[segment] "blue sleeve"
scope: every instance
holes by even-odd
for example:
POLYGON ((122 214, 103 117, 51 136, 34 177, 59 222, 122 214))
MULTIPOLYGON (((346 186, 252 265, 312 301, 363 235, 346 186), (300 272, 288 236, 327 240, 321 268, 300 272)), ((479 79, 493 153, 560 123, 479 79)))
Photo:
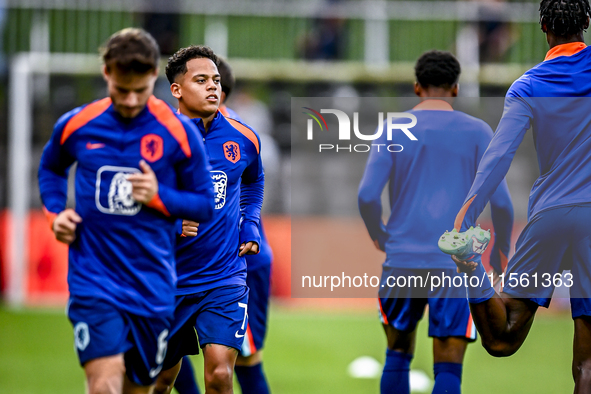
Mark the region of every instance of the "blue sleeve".
POLYGON ((508 96, 505 101, 504 112, 493 138, 479 163, 475 179, 462 207, 455 220, 454 227, 459 231, 464 231, 475 224, 478 217, 505 176, 509 168, 516 151, 530 125, 530 121, 533 117, 531 108, 526 99, 508 96))
MULTIPOLYGON (((364 221, 372 241, 377 241, 381 250, 384 250, 388 235, 384 224, 382 220, 382 214, 381 195, 383 190, 389 179, 393 166, 392 154, 385 150, 371 150, 361 182, 358 193, 358 204, 361 216, 364 221)), ((379 139, 377 143, 383 143, 379 139)))
POLYGON ((512 202, 507 185, 506 180, 503 180, 495 192, 490 199, 492 220, 495 234, 495 238, 494 245, 491 251, 490 260, 491 267, 498 273, 502 273, 507 264, 511 245, 511 237, 514 219, 512 202))
MULTIPOLYGON (((204 222, 212 218, 214 207, 213 184, 210 175, 211 166, 208 161, 203 143, 197 136, 198 131, 188 122, 182 122, 186 130, 192 157, 183 156, 176 164, 177 178, 177 188, 171 187, 159 182, 159 188, 158 195, 154 197, 160 200, 166 211, 173 217, 188 219, 198 222, 204 222)), ((151 201, 150 206, 155 207, 151 201)))
MULTIPOLYGON (((263 202, 264 192, 264 173, 260 153, 250 141, 246 141, 252 152, 250 154, 253 158, 242 175, 240 197, 241 222, 239 239, 240 244, 248 242, 256 242, 260 248, 261 242, 260 229, 260 216, 263 202)), ((259 147, 261 146, 259 139, 259 147)))
POLYGON ((51 138, 44 148, 38 171, 38 179, 41 198, 45 209, 50 213, 57 214, 63 211, 66 207, 68 183, 68 175, 69 167, 74 163, 75 159, 60 142, 63 129, 68 118, 63 117, 55 125, 51 138))

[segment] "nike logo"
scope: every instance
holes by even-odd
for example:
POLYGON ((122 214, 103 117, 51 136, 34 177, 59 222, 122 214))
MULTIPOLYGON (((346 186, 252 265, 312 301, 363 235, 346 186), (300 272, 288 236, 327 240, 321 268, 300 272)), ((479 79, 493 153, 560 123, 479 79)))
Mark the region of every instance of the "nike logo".
POLYGON ((105 147, 105 144, 103 143, 95 143, 87 142, 86 147, 87 150, 90 150, 97 149, 105 147))
POLYGON ((245 336, 245 334, 239 335, 238 332, 240 331, 236 331, 235 336, 237 338, 241 338, 245 336))

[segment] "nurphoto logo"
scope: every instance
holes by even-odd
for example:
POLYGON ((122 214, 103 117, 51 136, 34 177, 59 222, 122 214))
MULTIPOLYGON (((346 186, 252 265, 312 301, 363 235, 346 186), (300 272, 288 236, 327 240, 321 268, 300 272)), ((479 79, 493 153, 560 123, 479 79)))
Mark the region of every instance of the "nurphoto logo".
MULTIPOLYGON (((396 131, 401 131, 410 141, 417 141, 417 139, 409 130, 417 124, 417 119, 414 114, 403 112, 388 112, 385 116, 383 111, 378 113, 378 123, 376 131, 372 134, 363 134, 359 129, 359 112, 353 112, 353 125, 352 129, 350 117, 343 111, 335 109, 320 109, 320 112, 308 107, 301 107, 307 111, 303 113, 311 117, 307 122, 307 140, 314 140, 314 122, 318 125, 321 131, 329 131, 327 123, 322 114, 332 114, 336 116, 338 124, 338 141, 350 141, 352 137, 351 129, 357 139, 364 141, 374 141, 380 138, 386 129, 386 140, 391 142, 396 131)), ((324 144, 319 144, 319 152, 332 150, 337 152, 341 151, 352 152, 368 152, 373 148, 380 151, 380 148, 384 148, 391 152, 402 152, 403 146, 399 144, 344 144, 324 144)))

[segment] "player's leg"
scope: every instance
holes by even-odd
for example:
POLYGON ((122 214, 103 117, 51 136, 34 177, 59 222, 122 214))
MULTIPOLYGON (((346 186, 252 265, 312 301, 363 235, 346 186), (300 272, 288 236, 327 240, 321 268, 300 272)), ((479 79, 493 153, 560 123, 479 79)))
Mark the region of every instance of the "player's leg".
POLYGON ((440 394, 444 393, 451 394, 459 394, 461 391, 461 381, 463 365, 463 361, 466 349, 469 342, 466 338, 460 337, 447 337, 441 338, 433 337, 434 372, 435 382, 432 392, 434 394, 440 394))
POLYGON ((268 307, 270 292, 271 265, 264 265, 253 269, 249 269, 247 275, 247 285, 249 289, 248 314, 248 322, 247 329, 243 344, 237 359, 235 367, 235 372, 243 394, 269 394, 270 390, 263 369, 263 363, 262 350, 267 327, 268 307))
POLYGON ((181 366, 175 381, 174 383, 174 387, 179 394, 201 394, 197 384, 192 363, 189 356, 183 357, 181 366))
POLYGON ((414 354, 416 339, 416 329, 418 322, 422 317, 427 302, 426 291, 422 294, 420 289, 405 287, 391 286, 391 278, 397 278, 402 276, 419 275, 421 270, 415 270, 400 268, 396 268, 384 266, 382 276, 378 302, 380 317, 387 339, 386 357, 380 385, 380 392, 384 394, 388 393, 407 394, 411 391, 409 378, 410 364, 414 354), (424 298, 416 298, 423 294, 424 298))
POLYGON ((229 394, 233 393, 233 371, 238 351, 237 349, 230 346, 208 343, 202 347, 204 360, 204 375, 205 389, 207 393, 218 394, 229 394))
POLYGON ((153 385, 148 386, 140 385, 137 384, 131 381, 129 377, 126 375, 124 376, 123 389, 123 393, 126 394, 149 394, 153 393, 153 385))
POLYGON ((574 331, 573 358, 572 371, 575 384, 574 394, 587 394, 591 393, 591 317, 587 316, 582 316, 574 319, 574 331))
POLYGON ((199 312, 202 304, 204 293, 198 293, 193 295, 177 296, 174 319, 171 326, 170 331, 165 358, 162 364, 162 369, 155 383, 154 394, 169 394, 172 390, 182 365, 183 356, 199 353, 199 344, 194 330, 196 316, 199 312))
POLYGON ((125 372, 124 353, 133 346, 128 340, 130 328, 121 312, 115 307, 109 303, 99 299, 92 299, 71 297, 68 305, 67 314, 73 326, 74 332, 75 345, 80 363, 84 368, 89 394, 101 393, 118 394, 122 393, 125 372))
POLYGON ((130 326, 130 338, 133 343, 133 347, 124 354, 125 368, 124 394, 134 394, 151 393, 154 387, 158 376, 163 372, 165 357, 167 351, 172 319, 172 315, 162 318, 154 318, 131 315, 127 315, 127 320, 130 326))
POLYGON ((204 360, 204 374, 205 392, 210 393, 233 393, 233 375, 236 358, 246 335, 248 319, 248 287, 240 285, 231 285, 213 289, 207 292, 203 299, 203 307, 196 319, 195 326, 203 352, 204 360))
POLYGON ((388 324, 382 324, 387 338, 387 343, 386 358, 380 383, 380 392, 383 394, 389 393, 406 394, 410 393, 410 383, 409 378, 410 366, 414 353, 416 338, 416 327, 411 331, 404 331, 398 330, 388 324))
POLYGON ((588 224, 591 219, 591 208, 577 208, 577 216, 582 219, 575 228, 574 233, 580 235, 572 246, 572 269, 570 274, 566 274, 563 283, 570 287, 571 307, 572 316, 574 320, 574 339, 572 368, 576 394, 591 393, 591 263, 591 235, 587 235, 588 224))
POLYGON ((502 292, 502 297, 497 295, 486 301, 479 303, 471 303, 470 307, 475 324, 481 336, 482 345, 486 349, 488 353, 496 357, 505 357, 514 354, 521 346, 525 340, 528 334, 534 319, 539 304, 527 299, 513 298, 505 296, 502 292))
POLYGON ((176 382, 177 376, 182 367, 182 360, 177 363, 171 367, 164 370, 159 374, 155 384, 154 390, 154 394, 170 394, 176 382))
POLYGON ((118 394, 122 393, 125 370, 123 354, 118 354, 112 356, 102 357, 90 360, 84 364, 84 369, 87 382, 88 394, 118 394))
MULTIPOLYGON (((447 393, 452 394, 459 394, 461 390, 461 382, 464 356, 468 343, 476 341, 476 328, 471 317, 468 302, 465 297, 465 290, 464 286, 456 287, 450 281, 449 285, 445 284, 429 291, 429 336, 433 338, 433 350, 435 383, 433 389, 433 394, 447 393)), ((463 275, 458 274, 453 268, 431 271, 433 275, 462 279, 463 275)), ((462 283, 459 279, 455 281, 462 283)))
MULTIPOLYGON (((531 219, 520 235, 517 243, 515 255, 510 260, 505 274, 503 292, 500 296, 496 294, 491 298, 486 297, 479 299, 468 291, 473 319, 481 336, 482 344, 491 355, 499 357, 512 355, 520 348, 528 334, 539 306, 548 307, 554 290, 554 279, 556 274, 562 275, 563 269, 569 269, 572 264, 572 246, 577 240, 589 236, 588 220, 591 219, 591 208, 585 208, 569 206, 550 209, 537 214, 531 219)), ((454 259, 460 270, 471 271, 469 265, 454 259)), ((484 272, 480 264, 477 269, 484 272)))

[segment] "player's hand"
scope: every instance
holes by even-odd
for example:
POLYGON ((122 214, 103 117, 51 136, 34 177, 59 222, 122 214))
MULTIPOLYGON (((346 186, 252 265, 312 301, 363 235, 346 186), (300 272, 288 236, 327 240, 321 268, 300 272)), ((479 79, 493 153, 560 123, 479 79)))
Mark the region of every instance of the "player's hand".
POLYGON ((452 260, 456 263, 457 267, 457 272, 460 273, 470 273, 474 271, 478 266, 479 263, 476 261, 465 261, 458 259, 455 255, 451 255, 452 260))
POLYGON ((128 176, 127 179, 132 185, 132 196, 138 203, 148 204, 158 192, 158 182, 155 174, 149 165, 144 160, 140 160, 139 166, 143 173, 135 173, 128 176))
POLYGON ((199 223, 192 221, 187 220, 183 220, 182 223, 182 236, 189 237, 193 237, 197 236, 199 223))
POLYGON ((241 244, 239 250, 239 256, 243 256, 247 254, 257 254, 259 250, 259 246, 256 242, 250 241, 251 242, 243 243, 241 244))
POLYGON ((82 218, 71 208, 68 208, 58 214, 53 223, 52 228, 53 231, 57 240, 61 242, 69 245, 75 240, 76 236, 75 232, 78 224, 82 222, 82 218))

